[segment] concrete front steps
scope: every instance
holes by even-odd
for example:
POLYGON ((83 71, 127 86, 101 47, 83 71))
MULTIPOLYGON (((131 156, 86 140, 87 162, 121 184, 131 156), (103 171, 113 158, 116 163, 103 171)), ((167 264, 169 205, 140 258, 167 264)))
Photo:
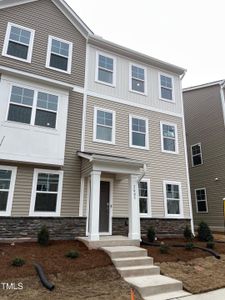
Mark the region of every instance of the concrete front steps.
POLYGON ((126 281, 138 291, 144 300, 163 300, 174 299, 178 297, 182 297, 186 296, 190 294, 182 290, 182 282, 165 276, 160 275, 160 268, 153 265, 153 258, 147 256, 147 251, 139 247, 133 246, 111 246, 109 247, 102 247, 101 249, 105 251, 109 255, 117 270, 124 279, 126 281))

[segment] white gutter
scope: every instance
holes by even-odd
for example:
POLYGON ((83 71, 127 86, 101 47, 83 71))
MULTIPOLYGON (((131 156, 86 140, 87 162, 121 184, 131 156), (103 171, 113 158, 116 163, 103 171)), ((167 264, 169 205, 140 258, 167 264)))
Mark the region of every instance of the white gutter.
POLYGON ((225 86, 225 81, 224 81, 222 83, 221 81, 220 90, 221 101, 222 109, 224 124, 225 126, 225 101, 224 92, 223 90, 225 86))
POLYGON ((137 182, 139 183, 145 175, 146 173, 146 168, 147 170, 146 164, 144 164, 143 171, 142 172, 138 178, 137 182))

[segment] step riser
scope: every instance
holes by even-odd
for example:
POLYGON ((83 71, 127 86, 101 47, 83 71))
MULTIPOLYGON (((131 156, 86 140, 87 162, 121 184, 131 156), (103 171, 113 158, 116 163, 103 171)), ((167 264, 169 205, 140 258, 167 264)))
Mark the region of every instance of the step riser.
POLYGON ((135 260, 122 261, 118 261, 112 260, 115 266, 118 267, 127 267, 138 266, 149 265, 153 265, 153 259, 149 259, 146 257, 141 260, 137 260, 133 259, 135 260))
POLYGON ((137 287, 138 291, 141 293, 142 297, 147 297, 152 295, 156 295, 162 293, 166 293, 178 291, 182 290, 182 283, 178 283, 180 282, 176 283, 166 284, 158 286, 145 287, 143 288, 137 287))
POLYGON ((122 277, 130 277, 137 276, 154 275, 159 275, 160 273, 160 269, 158 268, 154 268, 150 269, 146 269, 132 270, 121 271, 119 269, 118 271, 122 277))
POLYGON ((108 253, 108 255, 112 258, 110 259, 119 258, 128 258, 128 257, 132 258, 144 256, 147 257, 147 251, 136 251, 128 252, 120 251, 122 252, 108 253))

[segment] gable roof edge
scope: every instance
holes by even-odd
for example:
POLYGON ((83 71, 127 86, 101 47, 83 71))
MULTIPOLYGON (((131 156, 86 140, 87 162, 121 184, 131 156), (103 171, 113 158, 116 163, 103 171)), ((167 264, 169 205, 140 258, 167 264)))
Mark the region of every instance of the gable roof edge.
POLYGON ((10 7, 17 6, 19 5, 28 3, 37 1, 39 0, 22 0, 18 1, 12 0, 0 0, 0 9, 8 8, 10 7))

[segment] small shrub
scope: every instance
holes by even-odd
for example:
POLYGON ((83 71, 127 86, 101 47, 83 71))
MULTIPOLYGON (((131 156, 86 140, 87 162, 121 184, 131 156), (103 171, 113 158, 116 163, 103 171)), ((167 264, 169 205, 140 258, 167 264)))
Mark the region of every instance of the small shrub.
POLYGON ((14 259, 13 258, 12 265, 18 267, 19 267, 25 264, 25 260, 21 258, 17 257, 14 259))
POLYGON ((169 245, 162 243, 161 242, 160 249, 160 253, 163 254, 167 254, 169 251, 169 245))
POLYGON ((214 241, 208 241, 206 245, 206 247, 210 249, 214 249, 215 248, 215 244, 214 241))
POLYGON ((193 235, 191 230, 189 226, 187 224, 186 226, 183 233, 185 239, 188 240, 188 241, 193 239, 193 235))
POLYGON ((74 259, 79 257, 79 252, 75 250, 69 250, 71 251, 67 252, 65 256, 69 258, 74 259))
POLYGON ((154 227, 149 227, 147 233, 148 240, 151 242, 154 242, 155 240, 155 231, 154 227))
POLYGON ((49 232, 46 226, 42 226, 40 231, 38 233, 38 242, 39 244, 44 246, 48 245, 49 241, 49 232))
POLYGON ((209 241, 213 241, 213 236, 211 231, 207 223, 203 221, 201 222, 200 223, 198 229, 198 239, 201 241, 207 242, 209 241))
POLYGON ((190 251, 193 250, 194 246, 195 245, 191 242, 190 242, 185 245, 185 249, 190 251))

